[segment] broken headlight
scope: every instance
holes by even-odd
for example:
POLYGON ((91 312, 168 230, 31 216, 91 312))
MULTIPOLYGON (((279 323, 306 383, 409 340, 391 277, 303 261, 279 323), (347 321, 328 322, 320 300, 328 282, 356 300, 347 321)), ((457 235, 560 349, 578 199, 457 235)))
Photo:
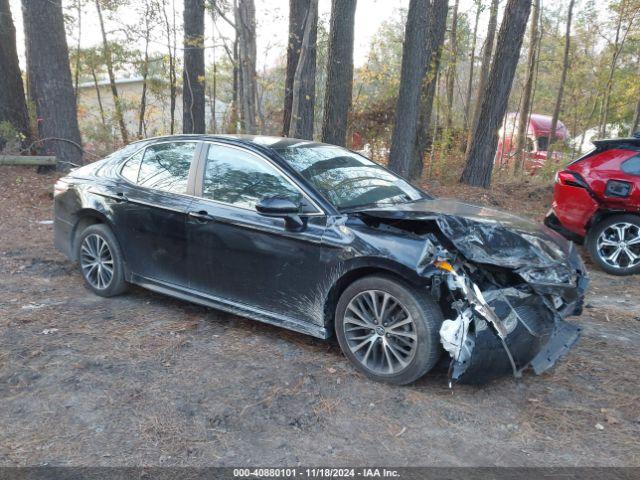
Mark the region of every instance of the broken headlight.
POLYGON ((524 268, 517 271, 526 282, 533 284, 566 285, 569 284, 575 284, 576 280, 576 273, 564 267, 550 267, 546 268, 524 268))

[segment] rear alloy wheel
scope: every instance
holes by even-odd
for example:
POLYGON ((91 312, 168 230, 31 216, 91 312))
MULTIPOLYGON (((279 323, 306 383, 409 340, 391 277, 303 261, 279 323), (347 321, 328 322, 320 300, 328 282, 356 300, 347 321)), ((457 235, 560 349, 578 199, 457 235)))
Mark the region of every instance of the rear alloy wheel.
POLYGON ((589 233, 587 243, 590 254, 596 263, 606 272, 616 275, 628 275, 640 272, 640 217, 633 215, 617 215, 608 218, 594 227, 589 233))
POLYGON ((426 291, 420 291, 390 278, 378 276, 364 278, 355 282, 345 290, 339 301, 336 313, 336 332, 341 348, 347 357, 355 366, 369 377, 379 381, 397 384, 406 384, 417 380, 435 365, 441 353, 439 342, 439 329, 442 322, 442 314, 438 306, 428 298, 426 291))
POLYGON ((95 293, 101 296, 110 297, 121 293, 127 288, 124 278, 122 256, 116 240, 110 229, 105 224, 90 225, 81 234, 77 243, 77 256, 82 274, 86 285, 95 293))

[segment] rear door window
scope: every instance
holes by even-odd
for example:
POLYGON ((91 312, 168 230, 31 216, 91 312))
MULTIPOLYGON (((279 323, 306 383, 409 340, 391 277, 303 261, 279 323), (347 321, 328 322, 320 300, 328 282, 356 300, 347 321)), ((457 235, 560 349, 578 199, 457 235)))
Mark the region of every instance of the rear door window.
POLYGON ((170 142, 152 145, 146 148, 141 162, 137 180, 138 185, 179 194, 186 194, 190 168, 196 148, 197 142, 170 142))
POLYGON ((621 164, 621 170, 626 173, 632 175, 640 175, 640 153, 628 159, 621 164))

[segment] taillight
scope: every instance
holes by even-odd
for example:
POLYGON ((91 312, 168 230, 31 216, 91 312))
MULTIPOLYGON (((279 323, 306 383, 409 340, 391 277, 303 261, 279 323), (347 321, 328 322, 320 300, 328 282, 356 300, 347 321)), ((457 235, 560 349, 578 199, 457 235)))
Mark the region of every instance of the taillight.
POLYGON ((54 197, 66 192, 69 188, 69 184, 60 178, 54 185, 54 197))
POLYGON ((586 183, 578 173, 567 170, 556 172, 555 182, 561 185, 571 186, 585 188, 587 187, 586 183))

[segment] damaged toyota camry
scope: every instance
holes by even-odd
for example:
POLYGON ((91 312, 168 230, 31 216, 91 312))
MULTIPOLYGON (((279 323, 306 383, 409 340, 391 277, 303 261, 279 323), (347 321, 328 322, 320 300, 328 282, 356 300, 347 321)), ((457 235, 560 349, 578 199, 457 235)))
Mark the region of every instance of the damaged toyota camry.
POLYGON ((577 341, 581 329, 563 319, 580 314, 587 282, 586 270, 573 244, 545 227, 506 213, 429 196, 386 169, 356 153, 335 146, 302 140, 255 136, 199 135, 162 137, 136 142, 100 161, 78 168, 55 184, 55 246, 77 263, 88 289, 107 298, 122 293, 130 284, 322 338, 335 334, 346 357, 371 379, 397 384, 412 383, 434 367, 443 355, 450 357, 449 381, 480 384, 503 375, 521 376, 530 367, 537 375, 551 368, 577 341))

